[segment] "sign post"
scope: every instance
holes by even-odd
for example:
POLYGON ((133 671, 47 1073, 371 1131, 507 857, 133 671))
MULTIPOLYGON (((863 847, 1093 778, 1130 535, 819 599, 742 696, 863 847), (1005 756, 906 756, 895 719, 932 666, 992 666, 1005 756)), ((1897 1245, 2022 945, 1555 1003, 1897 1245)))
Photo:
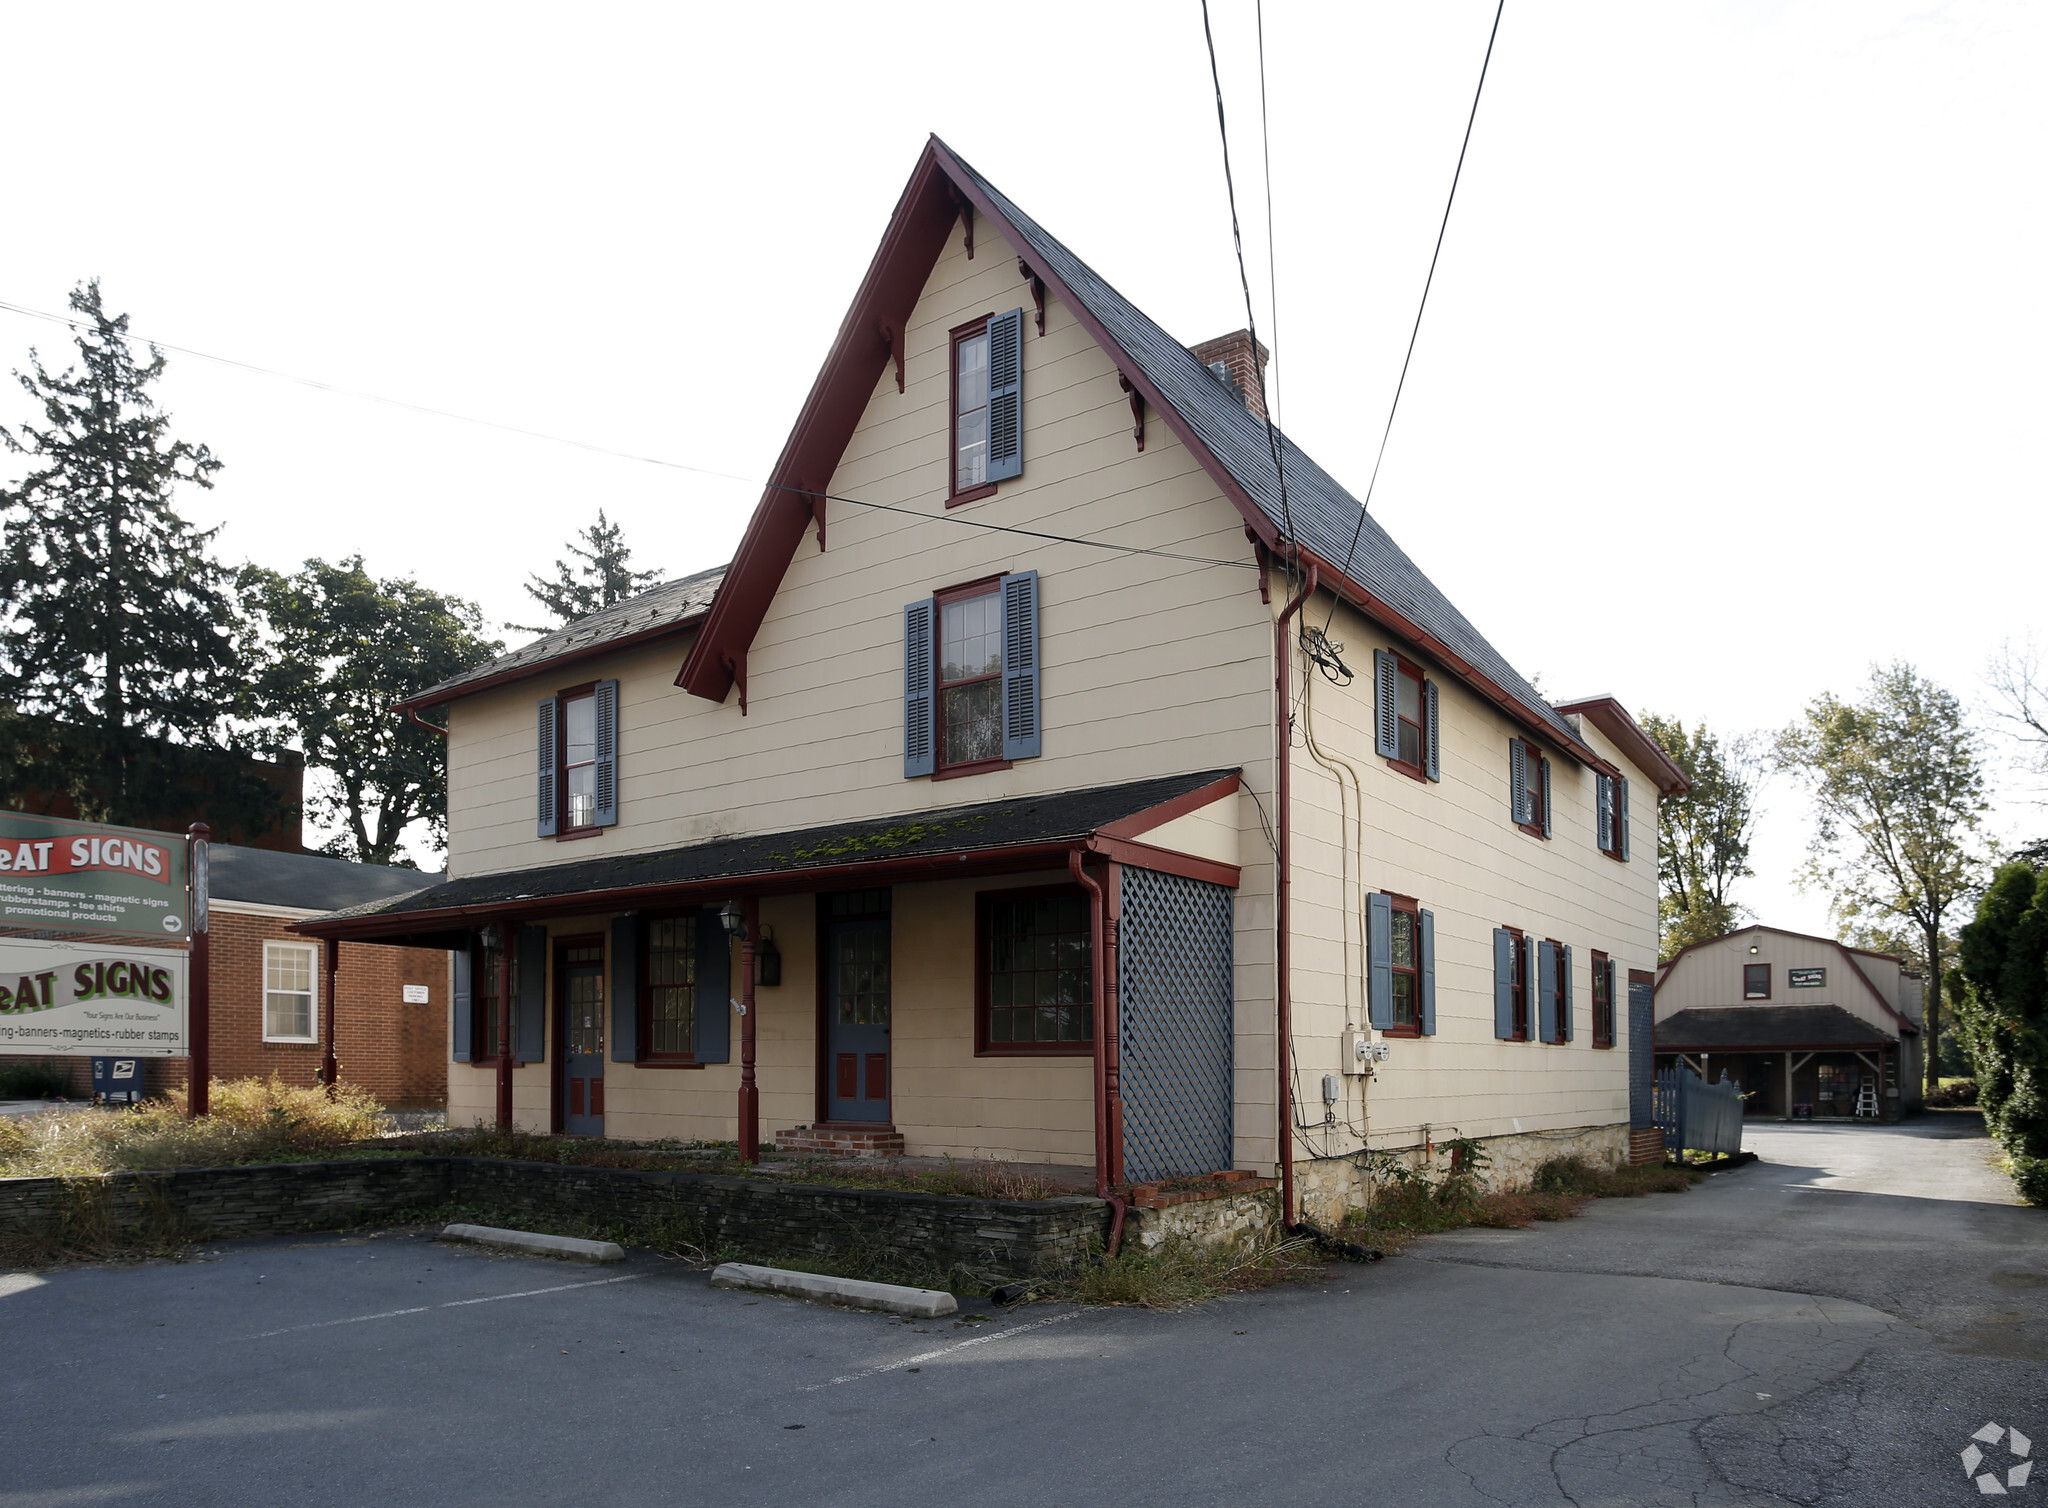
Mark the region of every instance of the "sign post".
POLYGON ((210 948, 208 886, 210 825, 199 821, 188 828, 192 983, 190 1001, 190 1080, 188 1094, 188 1117, 207 1116, 210 1108, 210 948))

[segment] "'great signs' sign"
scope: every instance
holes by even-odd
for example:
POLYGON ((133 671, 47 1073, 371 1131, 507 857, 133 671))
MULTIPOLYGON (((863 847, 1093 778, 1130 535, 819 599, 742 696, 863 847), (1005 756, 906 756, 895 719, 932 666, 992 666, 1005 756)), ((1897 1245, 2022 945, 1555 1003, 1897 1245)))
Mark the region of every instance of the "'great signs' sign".
POLYGON ((182 837, 159 832, 81 823, 11 812, 0 812, 0 922, 28 928, 105 932, 154 937, 182 937, 186 930, 186 843, 182 837))
POLYGON ((184 1055, 187 1050, 188 954, 181 949, 118 948, 0 937, 0 1054, 71 1055, 184 1055))

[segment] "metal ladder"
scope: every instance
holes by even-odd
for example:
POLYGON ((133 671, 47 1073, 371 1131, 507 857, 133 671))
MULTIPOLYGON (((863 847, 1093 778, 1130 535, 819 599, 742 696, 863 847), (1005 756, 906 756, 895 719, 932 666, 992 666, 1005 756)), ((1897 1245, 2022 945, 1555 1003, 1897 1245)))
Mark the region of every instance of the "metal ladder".
POLYGON ((1856 1118, 1875 1118, 1879 1116, 1879 1100, 1876 1082, 1868 1075, 1861 1080, 1855 1111, 1856 1118))

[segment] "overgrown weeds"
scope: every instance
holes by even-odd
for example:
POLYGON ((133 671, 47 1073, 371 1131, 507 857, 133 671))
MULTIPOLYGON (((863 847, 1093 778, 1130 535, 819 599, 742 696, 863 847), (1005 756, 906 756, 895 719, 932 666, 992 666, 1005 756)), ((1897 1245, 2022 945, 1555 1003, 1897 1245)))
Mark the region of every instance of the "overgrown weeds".
POLYGON ((1329 1264, 1312 1239, 1265 1240, 1249 1248, 1217 1249, 1171 1240, 1150 1251, 1127 1249, 1112 1257, 1081 1264, 1045 1280, 1034 1290, 1039 1297, 1086 1304, 1134 1306, 1158 1310, 1184 1309, 1230 1292, 1314 1279, 1323 1276, 1329 1264))
POLYGON ((187 1120, 183 1092, 123 1110, 73 1109, 0 1119, 0 1176, 86 1176, 125 1171, 187 1167, 216 1167, 352 1153, 376 1146, 383 1126, 382 1107, 367 1091, 343 1085, 331 1100, 323 1089, 290 1087, 274 1077, 214 1082, 209 1117, 187 1120))
POLYGON ((1395 1249, 1425 1235, 1463 1228, 1526 1228, 1538 1222, 1565 1220, 1580 1214, 1597 1197, 1639 1197, 1656 1192, 1681 1192, 1692 1187, 1696 1177, 1685 1169, 1657 1166, 1598 1167, 1577 1156, 1551 1159, 1538 1167, 1527 1190, 1488 1190, 1480 1179, 1485 1164, 1483 1150, 1477 1159, 1453 1156, 1451 1170, 1437 1178, 1393 1154, 1375 1154, 1373 1168, 1379 1188, 1369 1209, 1351 1211, 1342 1228, 1343 1235, 1369 1245, 1395 1249))

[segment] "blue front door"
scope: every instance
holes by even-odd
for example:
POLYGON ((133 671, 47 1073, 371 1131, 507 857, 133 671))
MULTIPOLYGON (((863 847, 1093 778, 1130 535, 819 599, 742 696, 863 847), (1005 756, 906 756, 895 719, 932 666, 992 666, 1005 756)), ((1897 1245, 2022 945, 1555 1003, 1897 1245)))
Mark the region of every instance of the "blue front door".
POLYGON ((887 1123, 890 1119, 890 921, 884 918, 833 922, 828 924, 828 1105, 830 1120, 887 1123))
POLYGON ((601 940, 559 948, 556 957, 558 999, 561 1011, 563 1131, 571 1134, 602 1135, 604 1108, 604 950, 601 940))

